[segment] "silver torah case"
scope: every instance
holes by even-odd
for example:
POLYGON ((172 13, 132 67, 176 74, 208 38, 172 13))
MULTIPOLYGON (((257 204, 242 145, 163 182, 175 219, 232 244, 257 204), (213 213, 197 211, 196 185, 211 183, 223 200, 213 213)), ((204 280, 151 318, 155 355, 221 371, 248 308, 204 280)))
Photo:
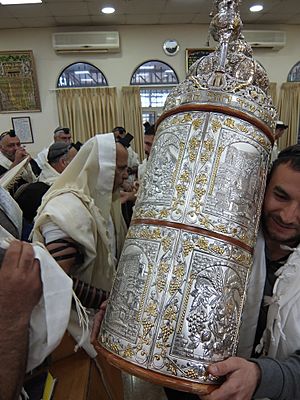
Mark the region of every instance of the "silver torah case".
POLYGON ((158 122, 155 139, 136 203, 133 217, 124 246, 99 337, 98 350, 113 364, 134 374, 160 384, 183 390, 208 394, 219 381, 207 373, 208 365, 236 354, 248 275, 252 267, 253 250, 257 236, 266 178, 273 141, 273 130, 276 113, 268 93, 268 80, 264 69, 253 59, 251 49, 240 34, 241 24, 236 2, 215 1, 214 17, 211 26, 211 33, 220 43, 215 52, 199 60, 192 66, 186 79, 174 89, 167 99, 163 113, 158 122), (230 37, 224 26, 224 19, 231 26, 230 37))

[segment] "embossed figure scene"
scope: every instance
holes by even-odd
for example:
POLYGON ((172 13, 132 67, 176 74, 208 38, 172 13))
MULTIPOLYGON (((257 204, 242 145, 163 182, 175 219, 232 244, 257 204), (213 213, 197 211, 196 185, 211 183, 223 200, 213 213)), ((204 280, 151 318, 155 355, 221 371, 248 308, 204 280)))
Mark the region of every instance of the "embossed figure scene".
POLYGON ((133 243, 128 245, 124 250, 121 258, 123 266, 122 269, 123 274, 116 277, 115 284, 116 289, 110 298, 111 306, 111 312, 107 313, 105 321, 108 329, 117 335, 125 338, 132 343, 136 343, 141 323, 141 317, 143 310, 143 299, 145 295, 144 291, 147 290, 147 281, 151 272, 149 269, 149 262, 147 256, 147 248, 150 254, 157 253, 158 244, 149 242, 147 246, 142 241, 137 245, 133 243), (117 304, 117 309, 113 306, 117 304))
POLYGON ((222 360, 232 354, 235 346, 237 329, 240 319, 241 306, 244 294, 242 288, 246 277, 241 275, 234 264, 223 261, 219 261, 216 257, 209 257, 196 251, 193 256, 190 268, 190 275, 194 277, 189 299, 187 310, 185 315, 186 325, 183 329, 174 335, 174 342, 172 346, 172 355, 179 357, 188 358, 189 360, 207 362, 222 360))
POLYGON ((224 139, 222 142, 222 153, 219 161, 214 166, 217 170, 215 179, 209 181, 209 191, 205 199, 203 211, 206 214, 218 215, 226 219, 232 220, 247 227, 252 227, 253 221, 257 221, 256 213, 261 203, 261 195, 259 199, 259 193, 261 193, 261 172, 262 167, 261 162, 265 164, 267 160, 263 160, 258 150, 251 144, 241 142, 237 143, 233 142, 237 139, 236 135, 226 131, 222 132, 224 139))
POLYGON ((174 172, 177 163, 179 151, 179 145, 181 138, 185 136, 182 128, 175 132, 171 130, 164 131, 162 135, 157 134, 156 142, 154 145, 150 164, 145 174, 143 187, 139 203, 142 207, 144 203, 148 204, 152 202, 156 205, 162 205, 169 206, 173 197, 174 189, 174 172), (154 148, 161 149, 165 149, 165 151, 155 151, 154 148))

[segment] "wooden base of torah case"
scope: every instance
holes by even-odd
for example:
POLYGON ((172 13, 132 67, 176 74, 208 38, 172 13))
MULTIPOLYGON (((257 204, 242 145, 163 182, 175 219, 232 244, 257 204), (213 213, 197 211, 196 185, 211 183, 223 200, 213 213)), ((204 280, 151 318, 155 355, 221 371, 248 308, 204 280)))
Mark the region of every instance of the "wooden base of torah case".
POLYGON ((221 381, 207 372, 207 366, 236 354, 247 280, 252 263, 253 250, 256 240, 272 143, 275 111, 268 93, 268 80, 262 67, 253 60, 249 47, 238 33, 233 41, 226 44, 223 39, 216 51, 196 62, 192 67, 186 80, 176 87, 167 99, 163 114, 158 122, 155 140, 140 189, 132 222, 127 236, 96 348, 112 364, 133 374, 158 384, 200 394, 211 392, 221 381))

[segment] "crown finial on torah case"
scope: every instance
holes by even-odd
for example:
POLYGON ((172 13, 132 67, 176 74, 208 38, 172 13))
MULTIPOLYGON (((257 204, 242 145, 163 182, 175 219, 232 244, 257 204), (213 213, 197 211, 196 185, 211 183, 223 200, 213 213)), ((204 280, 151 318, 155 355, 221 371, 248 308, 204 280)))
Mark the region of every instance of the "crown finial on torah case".
POLYGON ((213 1, 212 19, 209 32, 218 43, 216 50, 192 65, 186 79, 173 90, 166 101, 163 113, 158 121, 155 140, 140 189, 132 221, 125 243, 98 340, 95 345, 99 353, 117 367, 158 384, 196 393, 209 393, 221 382, 207 372, 208 365, 238 354, 240 329, 242 322, 243 306, 246 300, 246 287, 253 260, 253 249, 256 241, 267 172, 273 141, 273 132, 276 113, 268 93, 269 82, 264 68, 253 59, 251 49, 242 36, 242 25, 236 0, 213 1))

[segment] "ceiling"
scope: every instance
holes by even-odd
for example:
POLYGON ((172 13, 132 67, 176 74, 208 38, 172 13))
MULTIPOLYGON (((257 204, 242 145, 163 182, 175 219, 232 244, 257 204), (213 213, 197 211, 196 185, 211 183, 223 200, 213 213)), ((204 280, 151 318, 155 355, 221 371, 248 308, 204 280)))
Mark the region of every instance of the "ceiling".
MULTIPOLYGON (((86 0, 43 0, 42 4, 0 6, 0 29, 13 29, 39 27, 96 26, 141 25, 152 24, 156 25, 169 24, 194 24, 209 23, 210 19, 209 15, 213 0, 86 0), (100 13, 99 9, 108 4, 113 5, 117 12, 113 15, 104 15, 100 13)), ((282 24, 300 24, 300 0, 243 0, 240 6, 240 11, 243 22, 247 24, 273 25, 282 24), (249 5, 261 3, 265 6, 263 11, 259 13, 253 13, 249 12, 249 5)))

